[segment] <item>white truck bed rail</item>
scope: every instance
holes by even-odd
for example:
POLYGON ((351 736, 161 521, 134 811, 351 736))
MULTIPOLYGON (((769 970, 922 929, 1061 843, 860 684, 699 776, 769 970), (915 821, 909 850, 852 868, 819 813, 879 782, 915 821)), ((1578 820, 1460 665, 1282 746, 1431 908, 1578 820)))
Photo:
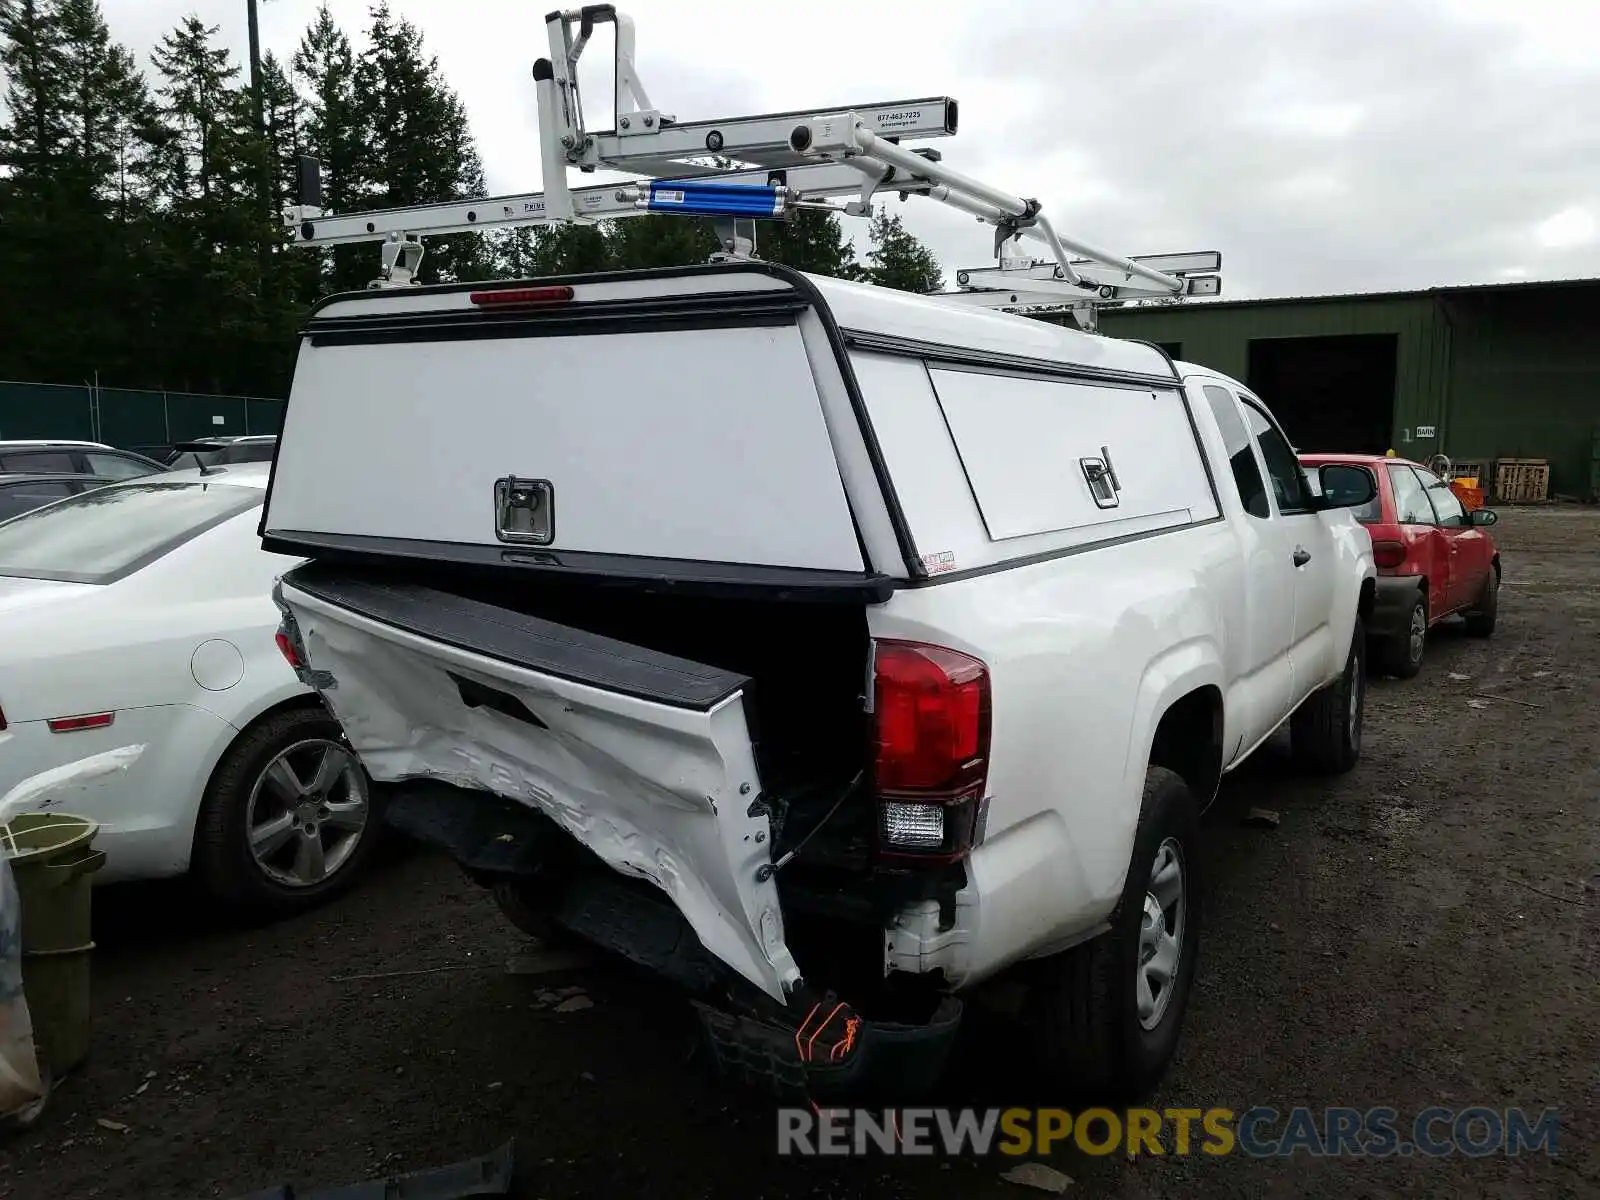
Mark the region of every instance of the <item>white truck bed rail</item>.
POLYGON ((958 271, 958 291, 941 298, 990 308, 1071 311, 1084 328, 1093 328, 1098 304, 1220 294, 1220 253, 1123 257, 1058 232, 1037 200, 1004 191, 946 166, 935 149, 907 149, 902 142, 955 136, 960 108, 950 97, 933 97, 823 111, 807 110, 685 122, 652 106, 634 63, 634 24, 608 3, 550 14, 545 27, 551 56, 533 64, 545 191, 349 214, 327 214, 321 208, 320 164, 302 159, 299 203, 283 213, 292 244, 310 248, 368 242, 383 243, 383 274, 375 287, 414 283, 425 236, 571 222, 588 223, 659 212, 713 218, 724 256, 749 257, 755 252, 754 220, 781 219, 802 207, 822 208, 852 216, 869 216, 878 193, 922 196, 972 215, 994 228, 995 267, 958 271), (615 26, 615 129, 593 132, 584 125, 578 63, 598 24, 615 26), (610 170, 640 177, 628 182, 570 188, 568 170, 610 170), (1043 262, 1006 255, 1023 237, 1040 243, 1049 254, 1043 262))

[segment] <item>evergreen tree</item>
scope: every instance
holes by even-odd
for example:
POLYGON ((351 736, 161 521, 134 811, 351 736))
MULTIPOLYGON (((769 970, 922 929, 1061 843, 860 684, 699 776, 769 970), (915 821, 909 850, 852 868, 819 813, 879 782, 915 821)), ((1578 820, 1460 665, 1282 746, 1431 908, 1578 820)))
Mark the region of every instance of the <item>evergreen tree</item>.
POLYGON ((50 232, 53 242, 47 261, 59 279, 70 280, 75 299, 50 309, 49 332, 66 340, 65 366, 79 379, 97 370, 121 379, 141 370, 143 335, 139 320, 147 299, 149 165, 151 146, 157 135, 147 86, 129 50, 113 42, 97 0, 59 0, 55 7, 64 89, 62 114, 65 138, 52 173, 54 196, 50 232))
POLYGON ((60 0, 55 14, 60 38, 59 51, 65 93, 61 112, 64 138, 56 180, 86 196, 94 195, 114 205, 114 216, 130 217, 135 200, 142 198, 145 154, 153 137, 154 116, 144 78, 127 49, 112 42, 97 0, 60 0))
POLYGON ((298 159, 301 149, 306 106, 283 64, 270 50, 263 56, 261 64, 261 81, 264 133, 271 162, 272 204, 275 222, 278 210, 295 202, 298 182, 298 159))
POLYGON ((493 249, 493 274, 498 277, 527 279, 609 270, 615 265, 605 226, 572 224, 526 227, 506 231, 499 235, 493 249))
POLYGON ((30 182, 47 175, 68 135, 65 125, 65 63, 62 51, 60 23, 47 0, 0 0, 0 66, 6 77, 4 99, 9 120, 0 130, 0 165, 7 167, 13 183, 12 199, 26 192, 30 182))
POLYGON ((786 221, 760 222, 757 226, 757 255, 764 260, 783 264, 805 272, 845 279, 859 279, 861 272, 853 245, 842 229, 839 218, 834 213, 811 209, 801 209, 786 221))
POLYGON ((6 236, 0 248, 0 270, 7 282, 0 315, 6 333, 3 369, 10 376, 77 382, 97 370, 121 374, 138 354, 138 331, 130 319, 141 307, 143 241, 131 232, 142 214, 151 110, 144 83, 128 50, 112 42, 96 0, 0 0, 0 65, 6 69, 8 122, 0 127, 0 160, 10 176, 0 207, 6 236))
POLYGON ((158 331, 154 348, 164 357, 167 385, 214 391, 245 390, 247 380, 261 370, 265 331, 272 323, 263 303, 259 252, 264 231, 258 193, 260 147, 253 130, 253 110, 248 91, 235 83, 239 71, 225 48, 213 44, 218 30, 191 15, 161 41, 152 56, 158 79, 159 113, 166 137, 156 153, 155 196, 162 220, 155 267, 160 303, 152 315, 158 331), (209 336, 195 340, 196 329, 205 329, 209 336))
POLYGON ((942 271, 932 251, 914 235, 904 229, 900 216, 881 208, 874 212, 869 232, 871 247, 867 255, 867 266, 864 273, 867 280, 877 285, 922 294, 938 291, 942 285, 942 271))
POLYGON ((706 262, 718 248, 717 238, 710 220, 669 215, 651 215, 611 222, 605 232, 605 241, 611 266, 617 269, 644 269, 682 266, 706 262))
MULTIPOLYGON (((321 161, 324 206, 335 214, 371 207, 373 163, 371 122, 357 91, 357 59, 350 43, 324 3, 305 34, 293 59, 293 73, 305 91, 305 107, 300 139, 301 150, 321 161)), ((307 306, 321 294, 362 288, 379 273, 375 250, 369 246, 352 246, 318 254, 303 250, 292 251, 301 265, 293 268, 297 277, 296 296, 307 306)))
MULTIPOLYGON (((353 85, 358 105, 371 116, 370 203, 378 207, 395 207, 483 197, 486 193, 482 167, 464 106, 442 77, 437 58, 425 55, 420 31, 407 20, 395 18, 384 0, 373 7, 368 48, 358 61, 353 85)), ((490 272, 489 252, 482 235, 470 234, 455 239, 429 241, 423 265, 426 278, 446 280, 481 278, 490 272)))
POLYGON ((46 267, 51 246, 50 224, 53 196, 51 173, 66 139, 64 88, 59 25, 45 0, 0 0, 0 68, 6 77, 0 137, 0 257, 0 327, 6 331, 0 349, 6 377, 53 379, 62 348, 40 320, 41 307, 48 307, 51 292, 39 292, 49 279, 46 267))

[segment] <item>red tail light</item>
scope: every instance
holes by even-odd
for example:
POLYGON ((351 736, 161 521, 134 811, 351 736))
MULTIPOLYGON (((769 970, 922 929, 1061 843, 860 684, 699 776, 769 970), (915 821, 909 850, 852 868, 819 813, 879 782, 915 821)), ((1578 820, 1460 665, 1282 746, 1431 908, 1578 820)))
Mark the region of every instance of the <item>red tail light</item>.
POLYGON ((499 289, 470 293, 470 302, 476 306, 533 306, 558 304, 572 301, 575 293, 571 286, 554 285, 542 287, 499 289))
POLYGON ((63 717, 48 720, 47 725, 52 733, 65 733, 110 727, 114 720, 114 712, 63 717))
POLYGON ((875 785, 879 807, 878 833, 881 852, 887 856, 948 863, 967 856, 975 842, 986 777, 990 738, 990 677, 983 663, 967 655, 937 646, 897 641, 878 641, 875 653, 874 706, 876 729, 875 785))
POLYGON ((283 657, 292 668, 299 670, 303 665, 292 641, 286 633, 280 630, 275 636, 276 643, 283 657))
POLYGON ((7 724, 3 709, 4 708, 0 708, 0 732, 4 732, 7 728, 7 724))
POLYGON ((1392 569, 1402 565, 1406 557, 1406 549, 1402 542, 1390 540, 1376 540, 1372 543, 1374 564, 1379 568, 1392 569))

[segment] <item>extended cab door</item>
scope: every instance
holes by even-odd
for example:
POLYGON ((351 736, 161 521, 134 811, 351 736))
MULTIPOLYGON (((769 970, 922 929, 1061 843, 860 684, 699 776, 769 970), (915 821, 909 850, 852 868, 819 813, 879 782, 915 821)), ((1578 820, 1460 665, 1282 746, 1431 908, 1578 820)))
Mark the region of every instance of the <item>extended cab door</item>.
POLYGON ((1427 582, 1429 620, 1449 610, 1450 578, 1450 555, 1448 545, 1439 527, 1435 510, 1428 500, 1421 478, 1409 463, 1396 462, 1387 464, 1395 505, 1395 517, 1407 550, 1406 569, 1422 574, 1427 582))
MULTIPOLYGON (((1228 637, 1227 658, 1231 687, 1225 701, 1228 743, 1223 756, 1228 763, 1251 749, 1287 715, 1294 701, 1294 681, 1289 652, 1294 632, 1295 570, 1291 532, 1274 511, 1243 410, 1232 391, 1215 382, 1204 382, 1200 389, 1221 433, 1237 497, 1245 515, 1233 520, 1242 555, 1244 574, 1240 611, 1223 614, 1228 637)), ((1229 486, 1219 478, 1220 489, 1229 486)))
POLYGON ((1295 703, 1336 676, 1343 667, 1348 647, 1336 645, 1331 623, 1334 594, 1334 541, 1321 513, 1313 507, 1314 501, 1302 468, 1290 443, 1264 406, 1253 397, 1242 395, 1246 415, 1269 482, 1278 521, 1286 533, 1293 573, 1294 608, 1290 656, 1293 673, 1295 703))

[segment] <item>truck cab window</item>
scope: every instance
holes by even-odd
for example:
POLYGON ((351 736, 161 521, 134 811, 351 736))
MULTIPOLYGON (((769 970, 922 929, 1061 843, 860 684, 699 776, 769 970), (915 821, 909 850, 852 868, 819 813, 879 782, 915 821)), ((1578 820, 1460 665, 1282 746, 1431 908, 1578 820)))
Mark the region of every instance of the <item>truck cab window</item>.
POLYGON ((1254 435, 1259 445, 1281 514, 1308 511, 1311 507, 1309 490, 1296 454, 1278 427, 1264 411, 1246 400, 1245 408, 1254 435))
POLYGON ((1238 493, 1246 512, 1252 516, 1264 519, 1271 516, 1262 477, 1252 450, 1249 433, 1239 414, 1235 400, 1227 390, 1219 386, 1206 385, 1203 389, 1221 433, 1238 493))

